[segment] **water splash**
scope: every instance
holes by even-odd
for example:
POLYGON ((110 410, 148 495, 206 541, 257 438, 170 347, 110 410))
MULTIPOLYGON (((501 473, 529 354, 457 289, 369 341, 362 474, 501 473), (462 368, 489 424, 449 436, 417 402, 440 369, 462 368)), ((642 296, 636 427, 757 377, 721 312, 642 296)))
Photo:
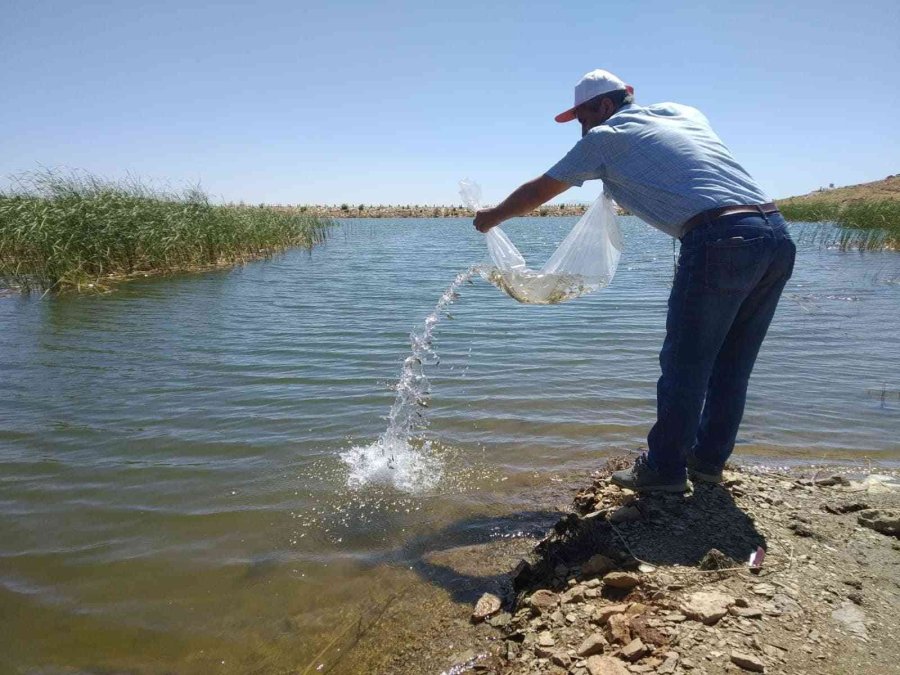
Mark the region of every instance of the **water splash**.
POLYGON ((405 492, 420 492, 434 488, 441 480, 443 473, 443 463, 432 451, 431 442, 421 437, 428 424, 426 412, 429 404, 430 384, 424 369, 428 365, 437 365, 440 360, 433 347, 434 330, 443 317, 447 315, 447 308, 459 298, 458 289, 477 272, 473 266, 457 275, 442 295, 431 313, 426 318, 420 331, 410 334, 411 354, 404 361, 400 377, 395 387, 396 397, 388 417, 388 427, 378 440, 367 446, 356 446, 342 453, 340 457, 349 470, 347 481, 349 487, 359 487, 369 484, 389 484, 405 492))

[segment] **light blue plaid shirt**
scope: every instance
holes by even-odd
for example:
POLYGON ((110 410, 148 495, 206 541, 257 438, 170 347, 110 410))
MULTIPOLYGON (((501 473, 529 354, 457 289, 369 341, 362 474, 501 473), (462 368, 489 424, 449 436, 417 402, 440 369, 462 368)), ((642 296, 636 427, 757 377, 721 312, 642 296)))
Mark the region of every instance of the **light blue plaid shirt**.
POLYGON ((695 108, 674 103, 661 103, 644 107, 634 104, 625 105, 604 123, 589 131, 546 175, 571 185, 581 186, 585 180, 601 179, 607 192, 616 202, 653 226, 675 237, 683 235, 683 225, 691 216, 709 209, 731 205, 761 204, 771 201, 750 176, 735 160, 711 127, 705 116, 695 108))

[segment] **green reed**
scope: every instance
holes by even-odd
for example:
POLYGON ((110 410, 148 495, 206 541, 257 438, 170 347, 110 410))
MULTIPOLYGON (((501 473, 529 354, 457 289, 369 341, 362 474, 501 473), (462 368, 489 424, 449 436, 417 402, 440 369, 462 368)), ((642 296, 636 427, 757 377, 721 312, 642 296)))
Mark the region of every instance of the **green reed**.
POLYGON ((142 273, 149 274, 195 270, 267 257, 291 247, 310 247, 323 241, 332 221, 306 214, 259 207, 213 205, 200 189, 169 192, 149 188, 135 180, 114 182, 86 174, 45 171, 17 176, 14 188, 0 193, 0 283, 26 291, 101 288, 112 280, 142 273))
POLYGON ((801 201, 785 201, 778 204, 780 210, 787 220, 797 222, 812 222, 833 223, 839 226, 836 230, 828 231, 821 229, 815 231, 815 238, 828 245, 835 245, 843 249, 878 250, 897 250, 900 246, 900 200, 864 200, 842 203, 824 201, 810 199, 801 201))

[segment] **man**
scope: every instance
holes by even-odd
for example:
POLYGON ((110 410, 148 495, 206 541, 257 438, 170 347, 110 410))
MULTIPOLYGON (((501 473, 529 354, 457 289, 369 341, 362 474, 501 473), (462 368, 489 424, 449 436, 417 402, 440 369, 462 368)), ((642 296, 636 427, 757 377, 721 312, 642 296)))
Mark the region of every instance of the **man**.
POLYGON ((780 213, 712 130, 707 119, 697 109, 669 102, 642 107, 634 103, 633 89, 608 71, 596 70, 585 75, 575 87, 575 106, 555 117, 557 122, 579 121, 583 137, 566 156, 542 176, 522 185, 495 207, 477 212, 473 225, 482 233, 512 217, 523 215, 575 185, 580 187, 585 180, 602 179, 606 190, 618 204, 681 242, 678 266, 668 304, 665 340, 660 354, 661 374, 657 388, 657 419, 648 436, 648 451, 629 469, 612 474, 614 484, 639 491, 686 491, 686 474, 694 480, 720 483, 724 464, 732 452, 743 411, 749 377, 784 286, 792 273, 796 250, 780 213))

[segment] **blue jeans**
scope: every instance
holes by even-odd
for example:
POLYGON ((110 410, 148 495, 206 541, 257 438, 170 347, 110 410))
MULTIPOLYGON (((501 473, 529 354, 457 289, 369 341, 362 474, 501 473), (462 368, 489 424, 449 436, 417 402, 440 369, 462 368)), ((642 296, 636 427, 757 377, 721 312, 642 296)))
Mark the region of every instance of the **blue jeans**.
POLYGON ((648 461, 664 478, 684 479, 687 461, 700 471, 716 472, 722 468, 732 451, 743 414, 749 377, 783 289, 793 270, 796 250, 780 214, 743 213, 718 218, 695 227, 682 238, 678 265, 668 305, 665 340, 660 355, 662 374, 657 385, 657 421, 648 435, 648 461))

